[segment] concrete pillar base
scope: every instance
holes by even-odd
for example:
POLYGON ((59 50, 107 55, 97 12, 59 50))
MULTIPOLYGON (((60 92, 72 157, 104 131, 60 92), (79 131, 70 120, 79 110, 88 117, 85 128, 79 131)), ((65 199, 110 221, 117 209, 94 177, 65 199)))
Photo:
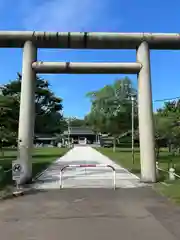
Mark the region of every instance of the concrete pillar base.
POLYGON ((140 182, 143 183, 148 184, 152 184, 157 182, 157 180, 154 180, 154 181, 144 178, 140 178, 140 182))

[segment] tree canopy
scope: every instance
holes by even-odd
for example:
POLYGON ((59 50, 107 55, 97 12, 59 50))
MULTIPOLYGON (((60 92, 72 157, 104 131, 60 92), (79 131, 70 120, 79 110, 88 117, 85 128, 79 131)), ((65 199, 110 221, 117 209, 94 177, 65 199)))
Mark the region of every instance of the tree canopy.
MULTIPOLYGON (((132 104, 131 99, 132 95, 137 100, 137 91, 133 86, 132 81, 126 77, 125 78, 116 80, 113 84, 109 84, 98 90, 87 93, 86 97, 90 98, 91 104, 91 111, 82 119, 74 118, 70 120, 70 127, 79 127, 90 126, 95 132, 108 134, 113 137, 115 141, 126 133, 131 131, 131 124, 132 104)), ((35 134, 61 134, 67 127, 67 119, 62 116, 62 99, 55 95, 50 88, 49 82, 37 76, 35 90, 35 134)), ((0 87, 0 147, 7 142, 16 142, 18 129, 20 100, 21 82, 21 75, 19 72, 16 79, 0 87)), ((155 133, 157 155, 161 146, 168 146, 170 151, 180 149, 180 100, 165 102, 163 107, 159 109, 154 113, 155 133)), ((138 133, 138 111, 137 102, 135 99, 134 104, 134 120, 135 132, 138 133)))
MULTIPOLYGON (((133 88, 132 82, 128 77, 121 79, 117 80, 112 84, 104 87, 96 91, 90 92, 87 95, 91 102, 91 110, 89 114, 85 117, 85 121, 87 121, 92 127, 95 131, 108 134, 112 136, 116 139, 121 136, 129 130, 130 133, 131 129, 131 110, 132 104, 130 100, 131 96, 133 96, 137 99, 137 92, 135 88, 133 88)), ((180 147, 180 100, 165 102, 163 107, 159 109, 154 113, 155 133, 157 156, 159 152, 160 147, 164 146, 168 146, 170 151, 179 151, 180 147)), ((134 102, 135 105, 134 108, 135 113, 134 117, 136 137, 138 137, 138 112, 137 101, 134 102)))
POLYGON ((163 107, 157 110, 157 113, 154 114, 155 122, 155 130, 156 142, 159 143, 158 149, 159 147, 160 149, 160 144, 162 140, 164 141, 169 148, 169 151, 172 151, 174 149, 179 149, 180 145, 180 100, 176 100, 178 101, 173 101, 165 102, 163 107))
MULTIPOLYGON (((50 85, 47 81, 37 76, 35 90, 35 134, 47 133, 49 134, 60 133, 62 130, 62 119, 63 117, 61 111, 63 107, 62 104, 62 98, 56 97, 54 93, 50 89, 50 85)), ((0 104, 1 111, 0 114, 1 140, 7 136, 11 133, 17 137, 18 126, 19 118, 20 96, 21 88, 21 78, 22 78, 19 72, 16 79, 2 86, 1 85, 0 104)))
MULTIPOLYGON (((116 138, 122 133, 131 129, 131 108, 132 110, 131 96, 137 97, 137 92, 132 83, 132 82, 128 77, 121 79, 117 80, 112 84, 104 87, 96 91, 88 93, 86 97, 89 97, 91 101, 91 110, 89 114, 84 119, 92 126, 95 131, 103 133, 108 133, 116 138)), ((137 105, 135 102, 135 128, 137 125, 137 105)))

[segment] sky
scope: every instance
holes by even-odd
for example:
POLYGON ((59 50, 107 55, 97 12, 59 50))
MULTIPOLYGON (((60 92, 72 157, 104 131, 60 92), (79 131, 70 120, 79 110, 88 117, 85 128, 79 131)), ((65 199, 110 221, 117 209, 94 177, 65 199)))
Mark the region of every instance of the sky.
MULTIPOLYGON (((141 0, 0 0, 0 30, 17 30, 50 31, 79 32, 83 31, 90 32, 148 32, 175 33, 179 32, 180 20, 180 0, 171 0, 160 1, 154 0, 149 1, 141 0)), ((56 75, 47 74, 41 76, 50 81, 52 91, 58 96, 63 99, 64 113, 67 116, 73 116, 83 118, 90 110, 90 102, 86 95, 87 92, 97 90, 108 84, 112 83, 117 79, 123 78, 125 75, 116 74, 116 75, 56 75)), ((180 51, 163 51, 155 50, 151 52, 151 71, 153 95, 153 107, 156 109, 162 106, 163 102, 156 102, 156 100, 180 96, 180 51)), ((136 60, 136 53, 132 50, 73 50, 51 49, 42 49, 38 51, 38 60, 47 61, 98 62, 132 62, 136 60)), ((6 49, 0 48, 0 85, 8 82, 16 78, 16 73, 21 72, 22 66, 22 49, 6 49)), ((134 86, 138 85, 136 75, 126 75, 132 79, 134 86)))

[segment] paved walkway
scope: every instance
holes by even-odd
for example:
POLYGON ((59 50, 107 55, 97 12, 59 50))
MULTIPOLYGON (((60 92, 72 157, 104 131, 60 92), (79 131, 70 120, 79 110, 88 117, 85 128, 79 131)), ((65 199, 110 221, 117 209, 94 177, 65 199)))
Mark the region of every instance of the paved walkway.
MULTIPOLYGON (((108 164, 114 166, 116 170, 116 186, 119 188, 136 188, 145 186, 143 183, 140 183, 139 178, 133 174, 132 174, 125 169, 116 164, 111 160, 94 149, 90 147, 82 146, 78 146, 80 147, 75 147, 66 154, 51 165, 37 180, 33 188, 42 189, 58 189, 60 186, 59 180, 60 178, 60 169, 64 166, 70 164, 70 165, 79 164, 108 164)), ((111 169, 102 167, 97 167, 95 168, 67 168, 63 174, 62 182, 64 188, 113 188, 113 173, 111 169)))
POLYGON ((35 191, 28 195, 11 200, 0 202, 0 239, 5 240, 57 240, 61 239, 70 240, 107 240, 111 239, 116 240, 180 240, 180 230, 179 226, 180 220, 180 209, 175 207, 159 196, 149 187, 142 188, 120 189, 115 191, 111 189, 82 189, 72 189, 35 191))

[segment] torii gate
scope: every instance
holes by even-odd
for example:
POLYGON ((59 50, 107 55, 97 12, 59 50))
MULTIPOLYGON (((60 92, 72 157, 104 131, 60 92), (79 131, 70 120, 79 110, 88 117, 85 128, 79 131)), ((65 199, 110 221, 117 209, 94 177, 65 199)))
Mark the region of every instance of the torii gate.
POLYGON ((98 33, 78 32, 74 33, 52 32, 14 31, 0 31, 0 47, 9 48, 23 48, 23 56, 22 77, 20 110, 18 140, 19 155, 23 162, 25 170, 21 178, 21 184, 31 178, 32 167, 31 160, 31 153, 33 144, 34 128, 34 88, 37 73, 54 73, 95 74, 105 73, 109 74, 115 73, 134 74, 138 74, 138 101, 139 121, 140 143, 141 173, 141 180, 144 182, 156 182, 155 159, 155 152, 154 131, 153 120, 152 99, 151 84, 150 61, 150 49, 180 49, 180 34, 148 33, 98 33), (60 48, 83 49, 136 49, 137 53, 137 61, 133 63, 71 63, 45 62, 37 61, 37 48, 60 48))

